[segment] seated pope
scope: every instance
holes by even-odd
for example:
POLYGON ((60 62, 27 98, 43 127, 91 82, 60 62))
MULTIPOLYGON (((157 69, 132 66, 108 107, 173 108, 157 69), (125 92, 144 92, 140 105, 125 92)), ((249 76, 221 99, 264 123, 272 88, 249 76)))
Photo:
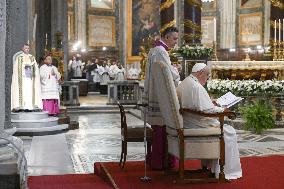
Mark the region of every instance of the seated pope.
MULTIPOLYGON (((182 108, 186 108, 198 111, 202 111, 206 113, 214 113, 226 111, 224 108, 216 106, 212 101, 209 95, 204 87, 210 74, 209 69, 206 64, 202 63, 196 63, 192 69, 192 73, 179 84, 177 88, 177 92, 180 104, 182 108)), ((225 155, 225 163, 224 170, 226 179, 236 179, 242 177, 242 172, 239 155, 237 140, 237 136, 234 128, 230 125, 224 124, 225 155)), ((220 124, 218 120, 215 118, 202 117, 198 115, 194 115, 190 113, 185 113, 183 116, 184 122, 184 126, 188 128, 202 128, 219 127, 220 124)), ((213 173, 214 171, 217 178, 219 176, 220 168, 219 164, 217 160, 207 160, 201 163, 206 166, 212 170, 213 173)))
POLYGON ((37 63, 34 56, 29 53, 29 45, 25 44, 22 49, 22 51, 17 52, 13 57, 13 70, 11 88, 11 111, 40 111, 42 108, 41 90, 39 70, 37 63))

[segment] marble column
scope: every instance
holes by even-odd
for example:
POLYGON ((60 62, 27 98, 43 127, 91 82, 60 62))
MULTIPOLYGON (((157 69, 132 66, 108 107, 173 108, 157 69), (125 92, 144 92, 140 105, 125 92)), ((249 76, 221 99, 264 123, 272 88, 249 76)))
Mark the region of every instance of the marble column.
POLYGON ((274 40, 274 29, 275 28, 271 27, 272 29, 272 33, 269 32, 271 32, 270 27, 270 23, 271 21, 274 22, 272 21, 274 20, 270 20, 271 16, 271 2, 269 1, 264 1, 264 39, 263 46, 265 47, 269 47, 270 45, 270 35, 272 40, 273 38, 274 40))
POLYGON ((67 66, 68 62, 68 6, 67 1, 63 0, 51 0, 51 47, 53 48, 57 48, 58 46, 57 42, 56 33, 59 32, 63 34, 62 45, 61 49, 64 53, 64 68, 65 72, 64 73, 64 78, 68 78, 67 66))
POLYGON ((81 42, 81 46, 80 44, 79 48, 85 48, 87 47, 86 38, 87 34, 86 36, 86 14, 87 10, 86 9, 87 7, 86 2, 87 4, 86 0, 75 0, 75 40, 80 40, 81 42))
POLYGON ((119 60, 122 64, 124 68, 127 68, 127 46, 126 42, 127 36, 126 37, 127 31, 127 23, 126 25, 127 20, 125 19, 127 19, 126 15, 127 11, 127 0, 120 0, 119 3, 119 31, 120 35, 119 46, 120 51, 119 52, 119 60))
POLYGON ((183 25, 184 21, 184 0, 177 0, 179 1, 175 1, 175 14, 174 12, 176 23, 176 27, 177 27, 179 31, 179 35, 178 44, 180 47, 182 44, 182 40, 184 33, 184 29, 183 25))
POLYGON ((51 34, 50 30, 51 26, 51 0, 36 0, 35 4, 37 17, 36 30, 36 35, 35 33, 36 39, 36 58, 38 61, 40 57, 44 56, 45 52, 44 50, 45 48, 50 49, 51 47, 51 34), (46 34, 47 35, 47 42, 46 40, 46 34))
MULTIPOLYGON (((11 15, 14 9, 12 0, 0 0, 0 68, 1 72, 0 77, 0 102, 1 106, 0 111, 0 183, 1 189, 20 188, 20 181, 18 175, 18 157, 15 151, 8 146, 9 142, 7 142, 17 138, 10 135, 14 134, 15 130, 14 128, 11 128, 10 119, 10 83, 8 78, 11 76, 11 66, 6 67, 8 64, 12 64, 11 60, 12 48, 11 41, 12 31, 15 31, 11 25, 11 15)), ((24 39, 25 37, 21 38, 24 39)))
POLYGON ((166 28, 177 25, 176 24, 175 15, 175 0, 170 0, 172 1, 166 0, 161 0, 160 9, 161 23, 161 27, 160 32, 163 32, 166 28))
POLYGON ((185 43, 195 44, 196 43, 201 43, 201 10, 202 4, 201 0, 188 0, 184 1, 184 37, 185 43))
POLYGON ((0 103, 2 107, 1 109, 0 107, 0 133, 3 132, 4 128, 5 118, 5 109, 2 105, 6 106, 5 99, 5 76, 7 75, 3 74, 4 72, 5 74, 5 53, 6 35, 6 0, 0 0, 0 69, 2 73, 1 72, 0 77, 0 103))
MULTIPOLYGON (((29 2, 28 0, 7 0, 6 3, 6 29, 5 27, 6 33, 5 60, 5 74, 5 87, 2 88, 5 89, 5 120, 4 124, 6 129, 11 128, 10 117, 11 112, 10 107, 11 93, 10 89, 12 74, 12 58, 15 53, 21 50, 22 46, 29 40, 29 32, 32 28, 31 24, 29 20, 30 11, 28 6, 29 2)), ((0 43, 3 44, 5 43, 0 43)))

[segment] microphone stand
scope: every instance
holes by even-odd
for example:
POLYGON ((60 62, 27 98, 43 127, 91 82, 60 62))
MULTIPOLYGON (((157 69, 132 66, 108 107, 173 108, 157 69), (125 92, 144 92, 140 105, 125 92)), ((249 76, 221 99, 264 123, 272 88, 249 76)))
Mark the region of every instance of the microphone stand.
POLYGON ((147 139, 146 124, 146 107, 149 105, 147 104, 137 104, 138 106, 142 106, 144 109, 143 113, 144 115, 144 148, 145 152, 144 155, 145 153, 144 166, 144 176, 139 179, 143 182, 150 182, 152 179, 151 178, 147 176, 147 165, 146 161, 147 157, 146 158, 147 154, 147 139))

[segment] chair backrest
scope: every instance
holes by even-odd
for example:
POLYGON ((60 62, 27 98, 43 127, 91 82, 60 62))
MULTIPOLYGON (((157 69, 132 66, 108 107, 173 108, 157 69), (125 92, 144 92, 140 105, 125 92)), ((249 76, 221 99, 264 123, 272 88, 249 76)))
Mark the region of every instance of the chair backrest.
POLYGON ((155 62, 152 66, 152 70, 154 77, 154 83, 157 94, 159 94, 158 100, 161 113, 163 118, 166 125, 172 129, 178 129, 183 128, 183 119, 179 111, 180 107, 180 105, 178 99, 176 90, 171 72, 169 67, 170 66, 163 62, 155 62))
POLYGON ((121 132, 124 132, 120 134, 123 134, 123 136, 127 136, 127 125, 125 112, 124 107, 119 103, 121 102, 117 101, 117 105, 119 106, 121 118, 121 132))

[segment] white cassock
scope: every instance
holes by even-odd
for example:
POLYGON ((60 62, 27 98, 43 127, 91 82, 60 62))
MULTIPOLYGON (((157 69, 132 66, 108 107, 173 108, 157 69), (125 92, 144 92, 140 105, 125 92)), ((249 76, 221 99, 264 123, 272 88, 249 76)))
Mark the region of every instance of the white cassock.
POLYGON ((40 79, 38 66, 33 55, 23 53, 16 53, 16 56, 13 57, 14 62, 13 63, 13 71, 11 87, 11 111, 15 108, 33 110, 36 108, 42 109, 41 89, 40 84, 40 79))
MULTIPOLYGON (((98 72, 98 68, 97 68, 93 71, 92 72, 93 76, 94 74, 93 78, 93 82, 96 83, 100 83, 100 74, 98 72)), ((98 67, 99 67, 99 66, 98 65, 98 67)))
POLYGON ((118 67, 115 63, 113 66, 112 64, 109 68, 109 74, 110 78, 114 79, 116 75, 116 71, 118 68, 118 67))
POLYGON ((73 73, 73 77, 82 77, 82 74, 83 64, 81 60, 77 60, 79 61, 73 61, 71 65, 71 66, 73 73))
POLYGON ((98 68, 98 72, 100 76, 100 84, 103 85, 107 85, 107 83, 110 79, 108 72, 109 71, 109 67, 107 66, 103 67, 105 66, 99 66, 98 68))
MULTIPOLYGON (((191 75, 181 82, 177 88, 177 92, 180 104, 182 108, 186 108, 199 111, 203 111, 207 113, 221 112, 225 109, 215 106, 212 102, 209 95, 206 90, 199 82, 197 78, 191 75)), ((224 170, 226 179, 236 179, 242 177, 242 172, 239 155, 237 140, 237 136, 234 128, 230 125, 224 124, 224 129, 225 151, 225 165, 224 170)), ((219 121, 214 118, 207 118, 187 113, 183 115, 184 123, 184 127, 195 128, 200 128, 215 127, 220 125, 219 121)), ((217 177, 220 171, 220 167, 217 160, 213 160, 209 166, 217 177)))
POLYGON ((125 74, 125 70, 122 66, 122 68, 118 68, 117 66, 116 73, 115 80, 119 81, 123 81, 125 79, 124 74, 125 74))
POLYGON ((41 91, 42 93, 42 99, 58 99, 59 101, 59 85, 58 81, 60 80, 61 76, 61 75, 56 67, 51 65, 51 67, 45 64, 40 67, 41 91), (55 75, 52 75, 52 71, 53 71, 55 75))
POLYGON ((140 70, 139 70, 136 68, 131 67, 128 71, 128 78, 133 79, 139 79, 140 70))

